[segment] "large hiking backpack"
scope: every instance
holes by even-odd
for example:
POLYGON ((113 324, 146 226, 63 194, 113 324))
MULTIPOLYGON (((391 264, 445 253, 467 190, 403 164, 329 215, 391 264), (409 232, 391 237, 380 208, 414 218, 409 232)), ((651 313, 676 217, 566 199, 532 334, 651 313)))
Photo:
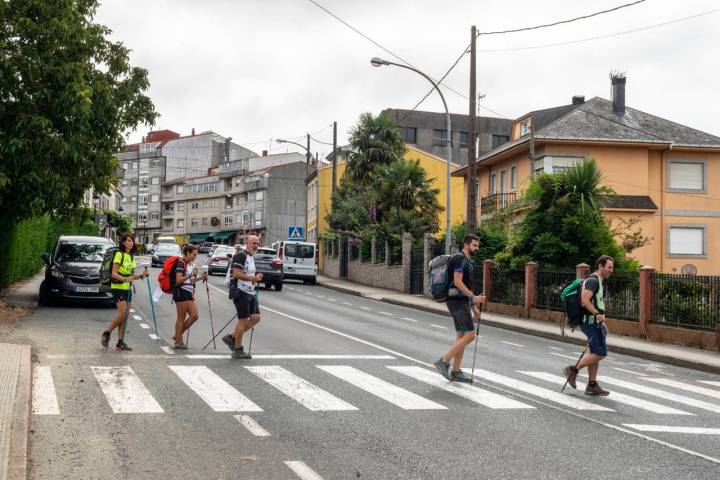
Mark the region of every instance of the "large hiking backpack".
POLYGON ((586 311, 582 304, 581 294, 584 281, 583 279, 576 279, 562 287, 560 295, 563 305, 564 311, 568 320, 568 324, 573 327, 577 326, 581 324, 586 311))
POLYGON ((159 284, 161 289, 164 293, 172 294, 175 288, 175 270, 177 262, 182 258, 178 256, 172 256, 165 260, 163 267, 157 278, 159 284))
POLYGON ((453 256, 444 254, 436 257, 431 260, 429 264, 428 275, 428 290, 433 300, 441 303, 447 300, 452 279, 449 274, 448 269, 450 261, 453 256))
MULTIPOLYGON (((109 247, 104 254, 100 270, 100 284, 105 287, 110 288, 112 281, 112 267, 115 254, 121 250, 117 247, 109 247)), ((121 266, 124 260, 124 252, 121 257, 121 266)))

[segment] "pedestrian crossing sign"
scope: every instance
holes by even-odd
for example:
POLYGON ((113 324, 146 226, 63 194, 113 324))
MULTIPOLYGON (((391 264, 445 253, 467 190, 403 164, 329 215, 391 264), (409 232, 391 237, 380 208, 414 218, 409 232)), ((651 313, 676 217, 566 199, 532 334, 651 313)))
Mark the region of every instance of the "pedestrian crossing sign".
POLYGON ((291 240, 303 240, 303 227, 295 226, 293 227, 289 227, 288 234, 288 239, 291 240))

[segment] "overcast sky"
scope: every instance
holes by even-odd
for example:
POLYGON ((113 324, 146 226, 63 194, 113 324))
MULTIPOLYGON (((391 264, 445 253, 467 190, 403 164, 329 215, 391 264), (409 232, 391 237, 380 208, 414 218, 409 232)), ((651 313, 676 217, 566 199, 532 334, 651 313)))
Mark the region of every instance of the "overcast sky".
MULTIPOLYGON (((415 73, 394 67, 372 68, 368 62, 373 55, 398 61, 307 0, 104 0, 95 19, 113 30, 113 37, 132 49, 131 62, 148 70, 151 85, 149 94, 161 116, 154 129, 170 129, 183 134, 212 130, 258 152, 269 147, 274 154, 288 150, 269 139, 290 138, 302 142, 306 131, 322 141, 332 141, 331 123, 337 120, 340 143, 362 112, 377 113, 385 108, 412 108, 427 91, 430 84, 415 73)), ((505 35, 481 36, 478 42, 478 92, 486 95, 481 104, 505 117, 514 118, 533 110, 568 104, 573 94, 610 98, 609 71, 627 71, 627 105, 720 136, 719 28, 720 12, 633 33, 568 45, 513 51, 498 50, 552 44, 608 35, 671 21, 720 8, 713 0, 648 0, 643 3, 602 16, 542 30, 505 35)), ((335 14, 427 74, 439 79, 469 43, 472 23, 481 31, 495 31, 552 22, 626 4, 633 0, 361 0, 315 0, 335 14)), ((467 96, 469 80, 468 54, 445 80, 447 85, 467 96)), ((468 99, 444 89, 451 111, 468 114, 468 99)), ((441 112, 443 106, 435 93, 419 109, 441 112)), ((142 126, 128 140, 139 141, 149 128, 142 126)), ((313 151, 328 152, 330 147, 314 142, 313 151)), ((483 108, 481 116, 499 116, 483 108)))

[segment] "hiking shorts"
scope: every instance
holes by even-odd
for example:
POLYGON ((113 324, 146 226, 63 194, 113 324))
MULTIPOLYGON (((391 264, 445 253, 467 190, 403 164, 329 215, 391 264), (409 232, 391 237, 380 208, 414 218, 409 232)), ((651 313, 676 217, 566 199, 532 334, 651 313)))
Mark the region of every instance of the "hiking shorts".
POLYGON ((469 299, 458 298, 460 299, 448 299, 446 302, 447 307, 454 321, 455 329, 457 333, 466 333, 474 330, 475 326, 473 320, 470 302, 469 299))
POLYGON ((120 289, 110 289, 113 297, 113 302, 116 304, 123 301, 132 302, 132 292, 130 289, 126 290, 120 289))
POLYGON ((233 300, 236 308, 238 319, 248 318, 249 317, 260 313, 257 298, 254 294, 250 294, 246 292, 239 290, 233 300))
POLYGON ((175 303, 177 303, 194 300, 193 293, 185 289, 181 288, 176 288, 173 294, 173 299, 175 303))
POLYGON ((582 331, 588 339, 590 352, 604 357, 607 356, 606 333, 606 327, 597 323, 591 324, 584 322, 580 325, 582 331))

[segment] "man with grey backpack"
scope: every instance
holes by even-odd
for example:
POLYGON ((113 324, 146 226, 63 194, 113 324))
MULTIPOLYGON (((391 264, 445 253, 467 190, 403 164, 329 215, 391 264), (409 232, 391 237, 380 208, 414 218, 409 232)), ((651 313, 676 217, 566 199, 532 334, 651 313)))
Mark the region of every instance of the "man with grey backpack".
POLYGON ((472 290, 473 286, 472 282, 473 258, 479 250, 479 238, 475 235, 469 234, 464 237, 462 250, 450 258, 447 267, 447 274, 449 283, 446 304, 454 322, 456 333, 455 341, 445 355, 438 359, 434 364, 439 373, 449 380, 463 382, 472 383, 473 378, 461 370, 462 360, 465 348, 475 340, 476 336, 474 318, 478 318, 480 314, 480 304, 484 303, 487 298, 483 295, 474 295, 472 290), (449 363, 452 359, 452 371, 449 363))

